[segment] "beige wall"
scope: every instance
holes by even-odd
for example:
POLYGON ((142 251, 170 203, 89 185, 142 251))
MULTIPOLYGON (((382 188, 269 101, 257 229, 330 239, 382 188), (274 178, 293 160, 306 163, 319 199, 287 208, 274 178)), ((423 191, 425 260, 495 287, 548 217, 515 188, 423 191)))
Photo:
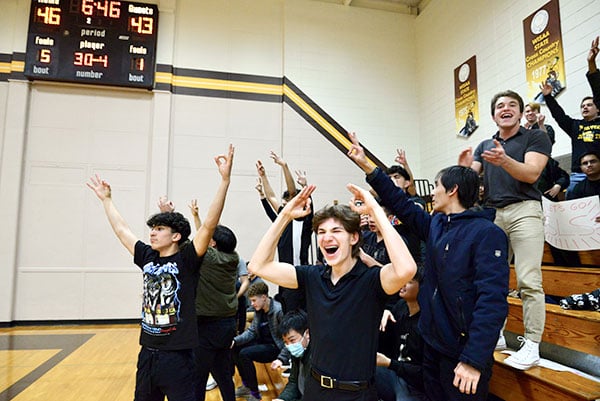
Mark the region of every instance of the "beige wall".
MULTIPOLYGON (((167 193, 186 214, 189 200, 196 197, 204 211, 212 198, 219 177, 211 157, 224 151, 230 142, 236 145, 234 175, 222 221, 238 234, 240 255, 248 259, 268 224, 255 191, 255 160, 262 159, 276 191, 283 191, 280 171, 268 157, 271 148, 283 156, 293 169, 306 170, 309 180, 318 186, 314 198, 317 208, 334 199, 344 202, 350 197, 345 189, 346 182, 364 182, 360 171, 286 104, 177 95, 168 93, 18 81, 0 83, 0 105, 4 105, 0 207, 5 216, 0 269, 8 279, 0 285, 0 321, 127 318, 139 316, 141 275, 111 231, 99 202, 83 184, 90 175, 97 172, 112 184, 115 203, 140 239, 146 238, 145 218, 156 210, 157 196, 167 193)), ((168 0, 159 2, 160 16, 158 62, 176 67, 281 77, 286 76, 343 126, 361 132, 369 149, 389 163, 403 126, 418 127, 412 104, 416 94, 413 76, 415 45, 398 37, 413 38, 414 17, 301 0, 281 1, 168 0)), ((5 53, 24 52, 29 0, 12 1, 0 20, 15 21, 8 35, 0 37, 0 47, 5 53)))
MULTIPOLYGON (((346 202, 345 182, 363 183, 362 173, 286 104, 176 95, 159 91, 152 92, 35 82, 0 82, 0 213, 3 223, 0 246, 0 321, 123 318, 136 318, 139 314, 141 275, 111 231, 99 203, 83 182, 96 171, 113 184, 115 202, 139 238, 147 237, 144 219, 156 210, 156 197, 167 193, 186 214, 189 199, 196 197, 204 211, 213 195, 218 176, 211 157, 224 151, 229 142, 236 144, 234 175, 222 221, 238 234, 240 255, 248 259, 268 224, 254 191, 256 158, 262 159, 277 193, 283 189, 279 170, 267 157, 271 148, 283 155, 293 169, 307 170, 309 181, 319 186, 314 197, 317 208, 334 199, 346 202)), ((483 2, 478 0, 431 0, 424 13, 416 17, 305 0, 160 0, 158 62, 178 67, 289 78, 346 129, 358 131, 361 141, 385 163, 392 163, 396 147, 404 147, 417 176, 431 179, 439 168, 455 163, 458 151, 468 145, 474 146, 494 131, 486 106, 493 93, 508 87, 524 93, 522 20, 546 1, 483 2), (477 57, 481 126, 468 141, 454 136, 452 70, 475 53, 477 57)), ((578 101, 589 89, 584 79, 586 51, 600 24, 600 11, 593 0, 561 1, 562 22, 568 89, 559 99, 569 113, 578 115, 578 101)), ((0 53, 24 52, 29 0, 0 0, 0 53)), ((570 145, 565 135, 557 134, 556 155, 570 152, 570 145)))
MULTIPOLYGON (((418 39, 417 81, 419 85, 419 118, 421 126, 420 157, 419 174, 432 178, 438 170, 448 165, 456 163, 458 152, 468 146, 474 147, 497 131, 490 114, 490 102, 493 94, 506 89, 513 89, 525 97, 527 88, 524 64, 523 30, 522 21, 548 1, 544 0, 524 1, 513 0, 502 2, 471 0, 433 0, 414 23, 418 39), (457 138, 455 134, 453 92, 453 70, 473 55, 477 56, 480 126, 469 139, 457 138)), ((567 113, 577 119, 580 115, 579 106, 582 96, 592 93, 584 75, 587 68, 586 56, 593 38, 600 34, 600 9, 596 0, 560 0, 560 7, 567 89, 557 98, 567 113)), ((570 140, 552 119, 548 110, 543 106, 542 111, 556 131, 556 143, 553 148, 553 156, 560 156, 571 152, 570 140)))

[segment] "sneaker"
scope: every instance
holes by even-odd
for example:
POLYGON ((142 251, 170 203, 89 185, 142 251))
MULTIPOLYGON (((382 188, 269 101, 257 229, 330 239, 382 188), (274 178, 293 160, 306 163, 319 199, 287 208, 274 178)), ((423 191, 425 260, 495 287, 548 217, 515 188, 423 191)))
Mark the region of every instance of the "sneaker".
POLYGON ((281 376, 285 378, 289 378, 291 371, 291 367, 289 368, 287 368, 283 370, 282 369, 281 376))
POLYGON ((247 401, 262 401, 259 394, 259 398, 258 398, 255 396, 251 394, 247 397, 247 401))
POLYGON ((507 349, 507 345, 506 340, 503 334, 500 334, 496 345, 495 347, 495 351, 502 351, 507 349))
POLYGON ((526 370, 534 366, 538 365, 540 361, 539 352, 539 343, 534 342, 521 336, 516 338, 522 343, 520 350, 515 353, 509 357, 504 360, 506 364, 520 370, 526 370))
POLYGON ((238 397, 246 397, 251 396, 251 390, 247 387, 243 385, 242 385, 235 390, 235 396, 238 397))
POLYGON ((206 391, 209 391, 217 387, 217 383, 216 382, 212 376, 213 375, 210 375, 206 384, 206 391))

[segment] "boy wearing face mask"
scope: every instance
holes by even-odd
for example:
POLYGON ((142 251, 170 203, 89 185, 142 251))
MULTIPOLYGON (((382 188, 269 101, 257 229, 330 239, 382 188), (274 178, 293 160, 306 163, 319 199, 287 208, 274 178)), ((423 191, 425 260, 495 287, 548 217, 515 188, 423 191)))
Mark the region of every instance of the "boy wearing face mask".
POLYGON ((286 347, 292 356, 292 366, 290 376, 286 386, 278 398, 272 401, 297 401, 302 400, 306 381, 309 380, 310 372, 310 339, 307 316, 304 311, 298 309, 285 314, 280 324, 280 330, 286 347))

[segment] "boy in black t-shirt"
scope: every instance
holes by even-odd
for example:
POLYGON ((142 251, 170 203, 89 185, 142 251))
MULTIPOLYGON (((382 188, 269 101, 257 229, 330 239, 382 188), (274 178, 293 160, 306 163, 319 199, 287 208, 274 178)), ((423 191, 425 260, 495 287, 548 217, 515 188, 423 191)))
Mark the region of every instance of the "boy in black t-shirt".
POLYGON ((195 374, 192 349, 198 345, 195 308, 195 292, 198 279, 199 268, 221 214, 230 180, 234 149, 230 144, 228 154, 214 157, 222 179, 203 225, 199 229, 191 242, 187 241, 191 231, 189 223, 179 212, 160 213, 151 217, 147 222, 150 229, 150 246, 138 240, 113 204, 110 185, 96 174, 87 185, 101 201, 110 224, 119 240, 134 257, 134 263, 142 269, 144 276, 144 283, 140 343, 142 347, 138 359, 136 378, 135 401, 164 399, 165 395, 171 401, 195 401, 195 374))

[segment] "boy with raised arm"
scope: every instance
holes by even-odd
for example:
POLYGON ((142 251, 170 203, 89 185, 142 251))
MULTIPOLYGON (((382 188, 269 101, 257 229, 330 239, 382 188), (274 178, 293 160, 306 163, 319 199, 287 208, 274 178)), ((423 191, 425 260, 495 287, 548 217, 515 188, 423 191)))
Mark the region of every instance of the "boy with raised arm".
POLYGON ((165 212, 154 215, 146 222, 150 229, 150 245, 144 243, 135 236, 113 203, 109 184, 97 175, 86 184, 101 201, 110 224, 119 240, 134 257, 134 263, 143 271, 143 303, 140 342, 141 348, 138 358, 136 378, 135 401, 150 400, 163 400, 165 396, 171 401, 195 401, 196 384, 193 351, 198 344, 195 308, 196 287, 201 263, 221 214, 229 185, 234 149, 230 144, 228 154, 216 156, 215 161, 222 178, 204 223, 196 233, 191 242, 186 242, 191 232, 189 222, 178 212, 165 212))
POLYGON ((318 211, 313 218, 313 229, 317 234, 317 242, 327 265, 309 266, 295 266, 275 261, 274 256, 278 239, 284 229, 293 219, 302 217, 311 212, 310 196, 316 187, 310 185, 302 189, 299 194, 287 203, 260 242, 250 262, 249 271, 265 279, 288 288, 301 289, 306 295, 307 311, 311 333, 312 360, 311 379, 306 384, 303 401, 321 401, 356 400, 373 401, 377 399, 374 383, 378 329, 384 307, 389 295, 396 294, 402 286, 415 275, 416 265, 402 239, 389 222, 385 213, 369 192, 349 183, 348 188, 353 195, 351 206, 341 205, 328 206, 318 211), (360 214, 371 214, 383 235, 392 262, 382 267, 367 267, 358 257, 360 249, 360 214), (356 201, 363 202, 359 207, 356 201))
POLYGON ((434 215, 431 215, 414 204, 402 190, 395 186, 382 170, 370 164, 355 134, 351 133, 350 138, 353 144, 348 154, 367 175, 367 181, 379 195, 383 203, 406 224, 414 228, 421 239, 426 240, 425 276, 417 298, 421 311, 418 327, 425 342, 423 357, 423 379, 426 394, 430 400, 486 400, 494 360, 493 354, 498 334, 508 311, 507 299, 508 285, 507 238, 500 228, 494 224, 494 210, 473 208, 478 197, 479 177, 470 167, 454 166, 444 169, 438 173, 432 194, 434 215))

